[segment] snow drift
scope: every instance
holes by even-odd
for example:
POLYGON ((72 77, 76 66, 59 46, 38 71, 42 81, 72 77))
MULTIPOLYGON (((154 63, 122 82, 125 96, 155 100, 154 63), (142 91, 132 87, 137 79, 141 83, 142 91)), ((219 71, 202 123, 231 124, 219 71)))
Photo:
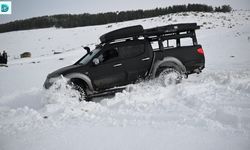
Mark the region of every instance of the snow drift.
POLYGON ((0 68, 0 150, 27 149, 37 150, 48 149, 95 149, 219 149, 237 149, 248 150, 250 146, 250 65, 249 57, 250 37, 249 27, 250 17, 249 11, 237 11, 230 13, 189 13, 185 16, 181 13, 108 25, 86 27, 71 29, 45 29, 15 32, 0 34, 0 41, 4 41, 0 48, 5 48, 10 55, 9 68, 0 68), (157 80, 146 81, 128 86, 126 90, 113 96, 94 99, 94 102, 79 102, 76 91, 69 89, 63 80, 50 90, 43 90, 42 85, 48 73, 58 68, 71 64, 85 53, 79 46, 84 45, 89 45, 93 47, 97 40, 98 36, 108 31, 129 25, 142 24, 145 28, 175 22, 197 22, 203 26, 197 33, 198 41, 202 44, 205 51, 206 61, 206 67, 203 73, 192 75, 180 84, 163 87, 157 80), (24 50, 32 51, 32 58, 19 59, 17 55, 24 50), (54 51, 60 51, 60 54, 54 55, 54 51))

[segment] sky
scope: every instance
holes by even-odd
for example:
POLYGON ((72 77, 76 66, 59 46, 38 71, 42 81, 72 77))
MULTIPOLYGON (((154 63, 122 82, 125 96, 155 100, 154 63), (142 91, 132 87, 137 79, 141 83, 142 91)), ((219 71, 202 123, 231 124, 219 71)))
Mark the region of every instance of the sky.
POLYGON ((12 15, 0 15, 0 24, 5 23, 16 20, 25 19, 33 17, 48 15, 60 14, 64 14, 68 13, 72 14, 89 13, 95 13, 113 11, 131 10, 144 9, 149 9, 159 7, 167 7, 167 6, 183 4, 194 3, 206 4, 214 6, 220 6, 225 4, 230 5, 234 9, 245 9, 250 10, 250 0, 0 0, 1 1, 12 1, 12 15))

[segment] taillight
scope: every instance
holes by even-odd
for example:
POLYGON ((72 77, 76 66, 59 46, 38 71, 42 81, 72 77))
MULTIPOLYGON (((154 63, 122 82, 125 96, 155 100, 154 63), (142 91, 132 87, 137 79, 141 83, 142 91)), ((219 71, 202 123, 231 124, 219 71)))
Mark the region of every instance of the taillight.
POLYGON ((199 54, 204 55, 204 52, 202 48, 198 48, 197 51, 199 54))

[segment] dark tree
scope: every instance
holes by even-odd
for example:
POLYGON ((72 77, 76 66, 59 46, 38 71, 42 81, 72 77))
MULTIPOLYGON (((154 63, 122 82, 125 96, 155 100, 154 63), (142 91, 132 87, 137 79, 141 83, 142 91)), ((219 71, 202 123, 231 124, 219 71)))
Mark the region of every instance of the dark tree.
POLYGON ((90 14, 86 13, 76 15, 66 14, 48 16, 36 17, 24 20, 19 20, 3 24, 0 25, 0 33, 12 31, 23 30, 43 28, 53 27, 60 28, 68 28, 84 26, 99 25, 103 24, 119 22, 131 20, 138 19, 154 17, 168 14, 172 13, 185 12, 195 11, 196 12, 229 12, 233 9, 228 5, 224 5, 219 7, 215 7, 215 9, 211 6, 206 5, 202 4, 190 4, 186 5, 176 5, 163 8, 159 8, 146 10, 135 10, 131 11, 111 12, 94 14, 90 14))

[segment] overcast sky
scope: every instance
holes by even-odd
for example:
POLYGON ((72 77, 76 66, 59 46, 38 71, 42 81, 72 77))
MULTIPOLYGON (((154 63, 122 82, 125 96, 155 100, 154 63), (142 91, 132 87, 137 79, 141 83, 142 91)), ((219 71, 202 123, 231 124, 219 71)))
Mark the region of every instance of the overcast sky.
POLYGON ((94 13, 112 11, 132 10, 141 9, 146 9, 159 7, 163 7, 180 4, 197 3, 206 4, 214 6, 219 6, 224 4, 228 4, 235 9, 246 9, 250 10, 250 0, 188 0, 131 0, 4 0, 7 1, 12 1, 12 15, 0 15, 0 24, 15 20, 28 18, 47 15, 62 14, 69 13, 74 14, 85 13, 83 12, 94 13))

